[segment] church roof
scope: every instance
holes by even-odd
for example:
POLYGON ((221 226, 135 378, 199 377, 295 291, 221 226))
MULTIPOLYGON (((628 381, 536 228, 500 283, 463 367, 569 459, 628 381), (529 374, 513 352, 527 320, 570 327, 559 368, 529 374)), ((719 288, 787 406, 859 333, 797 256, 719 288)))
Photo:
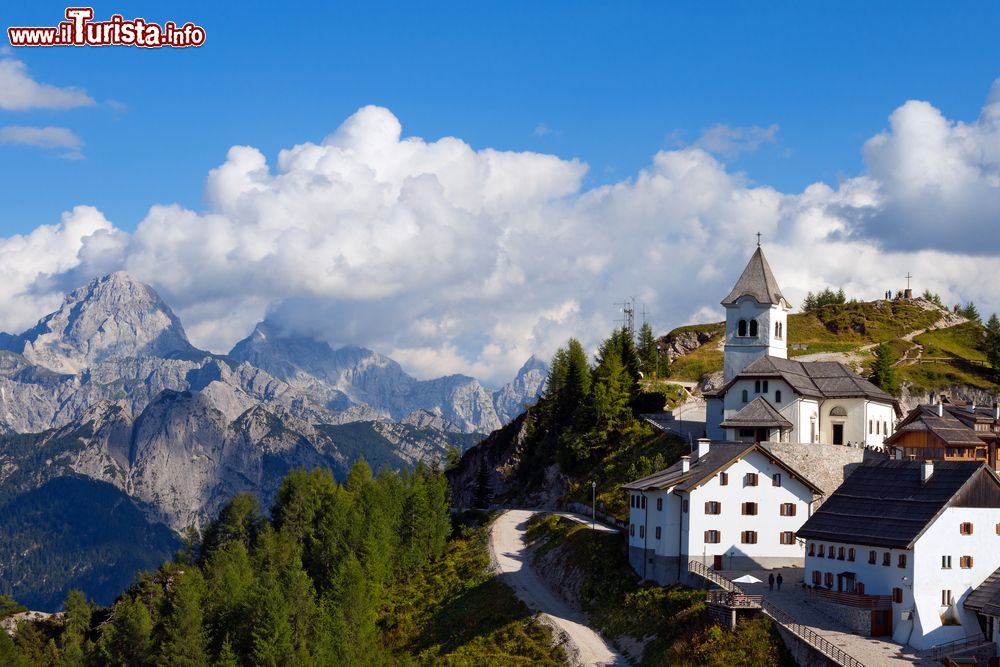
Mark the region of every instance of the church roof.
POLYGON ((683 472, 682 461, 678 461, 670 467, 621 486, 622 490, 639 491, 652 491, 669 489, 673 487, 675 491, 688 492, 698 487, 718 473, 725 470, 733 463, 756 451, 761 453, 799 480, 815 494, 822 495, 822 490, 806 478, 798 471, 758 444, 744 443, 712 443, 707 454, 691 461, 689 471, 683 472))
POLYGON ((753 297, 758 303, 790 306, 783 296, 775 278, 762 252, 762 248, 758 246, 731 292, 721 303, 725 305, 732 305, 740 298, 746 296, 753 297))
POLYGON ((899 410, 897 400, 886 392, 858 375, 839 362, 802 362, 766 355, 752 362, 741 372, 720 389, 716 395, 724 395, 737 380, 751 378, 779 378, 786 382, 798 394, 802 396, 821 399, 842 398, 866 398, 892 404, 899 410))
POLYGON ((1000 481, 981 462, 965 461, 934 461, 932 475, 924 482, 921 478, 923 462, 892 460, 885 460, 872 464, 863 464, 847 477, 843 483, 815 512, 796 533, 799 538, 895 548, 909 548, 947 506, 984 506, 983 502, 994 502, 1000 492, 1000 481))
POLYGON ((720 424, 725 428, 781 428, 790 429, 793 425, 786 419, 762 396, 759 396, 720 424))
POLYGON ((973 446, 983 446, 983 442, 976 434, 974 430, 959 420, 947 410, 943 410, 939 417, 936 405, 923 404, 918 406, 911 411, 890 437, 885 440, 886 444, 894 444, 903 438, 905 434, 916 432, 928 432, 935 436, 947 445, 968 447, 973 446))

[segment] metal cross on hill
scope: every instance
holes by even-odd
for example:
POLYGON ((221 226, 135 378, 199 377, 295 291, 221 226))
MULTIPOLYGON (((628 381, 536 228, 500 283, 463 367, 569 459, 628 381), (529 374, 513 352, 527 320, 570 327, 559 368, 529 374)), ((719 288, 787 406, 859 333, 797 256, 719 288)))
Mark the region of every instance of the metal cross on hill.
POLYGON ((907 280, 907 289, 910 289, 910 280, 913 276, 908 272, 906 276, 905 277, 907 280))

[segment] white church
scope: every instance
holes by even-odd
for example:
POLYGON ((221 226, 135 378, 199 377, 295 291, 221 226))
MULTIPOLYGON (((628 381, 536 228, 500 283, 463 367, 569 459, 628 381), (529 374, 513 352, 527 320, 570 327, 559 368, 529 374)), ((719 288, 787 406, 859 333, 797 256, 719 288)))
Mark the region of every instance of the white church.
POLYGON ((721 303, 726 309, 723 386, 715 391, 706 392, 706 434, 711 440, 748 443, 761 442, 820 443, 877 447, 892 433, 896 419, 901 414, 898 402, 893 397, 838 362, 801 362, 787 359, 787 315, 793 309, 783 295, 759 245, 732 290, 721 303))

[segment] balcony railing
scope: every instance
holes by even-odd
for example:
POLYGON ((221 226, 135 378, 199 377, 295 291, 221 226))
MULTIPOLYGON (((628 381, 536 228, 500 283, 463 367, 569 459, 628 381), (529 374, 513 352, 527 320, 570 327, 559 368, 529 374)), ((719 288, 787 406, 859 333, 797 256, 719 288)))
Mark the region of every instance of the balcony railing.
POLYGON ((850 592, 843 592, 833 591, 821 588, 810 588, 808 593, 812 596, 821 600, 837 604, 861 608, 882 609, 887 609, 891 607, 892 601, 891 596, 877 595, 869 595, 850 592))

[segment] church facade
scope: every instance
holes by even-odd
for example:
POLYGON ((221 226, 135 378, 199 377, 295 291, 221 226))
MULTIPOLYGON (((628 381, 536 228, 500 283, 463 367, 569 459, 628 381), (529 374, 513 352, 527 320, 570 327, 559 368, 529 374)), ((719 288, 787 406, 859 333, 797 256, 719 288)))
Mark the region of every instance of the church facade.
POLYGON ((787 315, 792 309, 780 289, 759 245, 732 290, 721 303, 726 309, 723 386, 706 394, 706 434, 715 441, 816 443, 878 447, 891 434, 900 411, 898 401, 839 362, 801 362, 787 358, 787 315))

